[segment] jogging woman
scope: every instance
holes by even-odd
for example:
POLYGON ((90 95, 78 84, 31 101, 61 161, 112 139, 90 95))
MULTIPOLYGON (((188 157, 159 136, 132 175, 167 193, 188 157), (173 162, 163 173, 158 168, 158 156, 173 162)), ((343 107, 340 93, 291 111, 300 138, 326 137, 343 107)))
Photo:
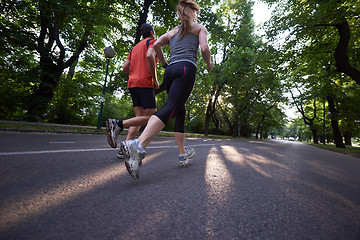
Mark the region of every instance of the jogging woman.
POLYGON ((163 83, 168 94, 168 97, 163 108, 154 113, 150 118, 145 129, 138 139, 123 141, 121 145, 126 157, 125 164, 128 171, 134 179, 139 179, 139 173, 138 168, 146 154, 145 149, 150 142, 164 127, 168 120, 175 116, 176 119, 174 129, 175 137, 179 150, 179 160, 181 164, 186 164, 194 154, 194 150, 190 148, 185 148, 184 144, 185 140, 185 104, 191 93, 195 82, 195 78, 197 70, 197 56, 199 45, 201 50, 202 56, 206 63, 208 70, 212 70, 213 64, 211 61, 211 55, 207 39, 208 32, 205 27, 196 22, 196 15, 200 10, 198 5, 191 0, 180 0, 176 10, 181 24, 163 35, 154 43, 153 47, 157 55, 163 66, 167 64, 162 53, 161 48, 170 44, 170 59, 165 71, 164 76, 163 83))

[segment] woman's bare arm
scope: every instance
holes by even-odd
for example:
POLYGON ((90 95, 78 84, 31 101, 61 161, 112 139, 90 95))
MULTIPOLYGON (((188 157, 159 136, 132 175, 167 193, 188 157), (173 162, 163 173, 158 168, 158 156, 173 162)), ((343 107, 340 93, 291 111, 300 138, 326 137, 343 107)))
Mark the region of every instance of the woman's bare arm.
POLYGON ((167 65, 167 63, 165 59, 161 48, 169 44, 169 40, 166 32, 165 34, 161 36, 161 37, 157 39, 153 46, 153 48, 155 51, 157 56, 161 63, 163 67, 167 65))
POLYGON ((208 33, 205 27, 201 26, 198 37, 199 37, 199 43, 201 50, 203 59, 204 59, 207 65, 208 70, 212 70, 213 66, 213 62, 211 60, 211 54, 210 49, 208 45, 207 37, 208 33))

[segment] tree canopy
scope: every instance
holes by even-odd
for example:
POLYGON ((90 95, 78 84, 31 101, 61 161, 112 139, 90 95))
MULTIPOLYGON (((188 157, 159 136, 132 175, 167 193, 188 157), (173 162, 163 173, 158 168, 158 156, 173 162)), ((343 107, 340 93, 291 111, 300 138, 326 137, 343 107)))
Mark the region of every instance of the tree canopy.
POLYGON ((298 106, 301 101, 303 119, 309 125, 313 132, 315 142, 317 142, 317 134, 320 130, 321 122, 326 120, 320 112, 326 112, 325 117, 331 121, 332 137, 338 147, 344 147, 343 136, 349 144, 348 137, 359 131, 359 114, 355 114, 358 104, 360 71, 359 46, 359 16, 360 10, 358 1, 299 1, 295 0, 281 1, 270 0, 269 3, 277 5, 271 20, 268 24, 268 36, 275 42, 281 43, 281 48, 285 63, 283 71, 289 74, 286 78, 288 89, 294 88, 299 90, 297 95, 292 96, 291 102, 298 106), (348 109, 352 108, 354 114, 344 113, 344 108, 348 109), (326 107, 320 107, 326 102, 326 107), (285 36, 282 40, 279 36, 285 36), (353 117, 348 121, 350 115, 353 117))

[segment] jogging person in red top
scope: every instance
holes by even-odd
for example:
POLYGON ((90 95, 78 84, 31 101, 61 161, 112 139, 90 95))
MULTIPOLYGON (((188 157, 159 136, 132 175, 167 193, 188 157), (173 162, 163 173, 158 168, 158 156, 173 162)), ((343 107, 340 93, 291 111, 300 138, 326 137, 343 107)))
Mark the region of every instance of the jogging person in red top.
POLYGON ((170 44, 170 60, 168 65, 165 70, 163 83, 169 95, 163 108, 157 111, 149 120, 145 129, 138 139, 123 141, 121 147, 126 157, 125 165, 129 173, 133 178, 138 179, 139 175, 138 169, 146 155, 145 149, 150 142, 164 127, 167 121, 172 117, 176 118, 174 129, 175 137, 179 150, 179 160, 181 164, 186 164, 189 159, 194 156, 194 150, 190 148, 185 148, 184 144, 185 136, 184 132, 185 110, 185 104, 192 91, 194 85, 197 68, 197 55, 199 46, 200 46, 203 59, 205 60, 208 70, 212 70, 213 65, 207 39, 208 32, 204 26, 196 23, 196 13, 200 10, 198 5, 191 0, 180 0, 176 10, 181 24, 163 35, 155 42, 154 48, 163 66, 167 64, 162 53, 161 48, 170 44))
MULTIPOLYGON (((126 140, 134 139, 141 127, 145 125, 152 114, 156 112, 156 100, 154 90, 159 88, 159 84, 157 80, 156 70, 157 58, 153 46, 156 37, 154 29, 150 24, 144 23, 141 27, 141 33, 144 39, 133 48, 129 54, 123 66, 123 71, 129 74, 128 88, 132 98, 134 110, 137 117, 125 120, 107 119, 106 124, 108 144, 115 149, 117 146, 117 138, 120 132, 125 128, 129 128, 126 140)), ((121 148, 118 154, 118 158, 124 158, 121 148)))

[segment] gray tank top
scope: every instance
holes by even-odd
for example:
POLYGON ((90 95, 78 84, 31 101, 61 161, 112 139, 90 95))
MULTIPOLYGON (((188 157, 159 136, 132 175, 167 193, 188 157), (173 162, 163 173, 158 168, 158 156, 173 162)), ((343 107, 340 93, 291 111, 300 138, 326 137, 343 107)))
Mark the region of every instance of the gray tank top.
POLYGON ((187 61, 193 63, 197 68, 197 57, 199 46, 199 42, 198 37, 194 34, 189 32, 186 36, 185 34, 182 38, 179 38, 180 32, 178 32, 171 38, 169 43, 170 47, 170 58, 169 65, 174 63, 183 61, 187 61))

